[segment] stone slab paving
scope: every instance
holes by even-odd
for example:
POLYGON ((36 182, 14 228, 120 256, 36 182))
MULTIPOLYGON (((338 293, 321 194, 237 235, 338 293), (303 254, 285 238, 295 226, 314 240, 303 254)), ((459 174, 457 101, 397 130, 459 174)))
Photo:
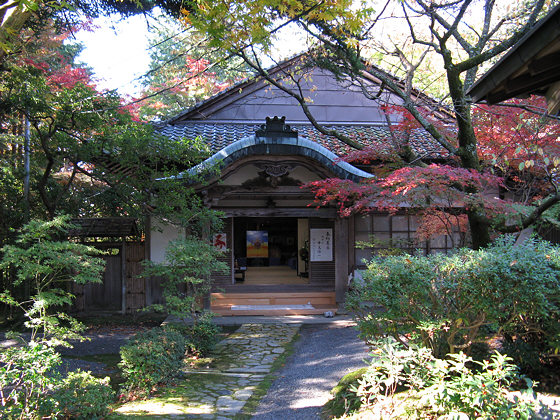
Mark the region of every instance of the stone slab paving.
POLYGON ((218 344, 212 354, 214 361, 210 366, 195 369, 185 367, 181 378, 172 385, 167 387, 157 395, 147 400, 130 402, 116 409, 115 417, 120 418, 132 417, 136 418, 147 417, 153 419, 230 419, 240 412, 259 384, 272 369, 274 361, 285 351, 286 345, 292 341, 301 326, 296 324, 244 324, 236 331, 218 344))

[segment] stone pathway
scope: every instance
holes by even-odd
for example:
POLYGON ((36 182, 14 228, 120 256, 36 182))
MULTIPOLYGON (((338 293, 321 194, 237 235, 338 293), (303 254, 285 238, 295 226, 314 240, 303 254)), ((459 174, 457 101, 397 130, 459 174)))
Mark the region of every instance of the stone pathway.
POLYGON ((216 362, 207 367, 194 369, 185 368, 183 377, 154 397, 147 400, 127 403, 119 408, 114 415, 119 418, 133 417, 137 418, 145 416, 151 419, 230 419, 240 412, 257 387, 271 371, 275 360, 285 351, 286 345, 292 341, 301 326, 296 324, 244 324, 239 329, 217 345, 213 353, 216 362))

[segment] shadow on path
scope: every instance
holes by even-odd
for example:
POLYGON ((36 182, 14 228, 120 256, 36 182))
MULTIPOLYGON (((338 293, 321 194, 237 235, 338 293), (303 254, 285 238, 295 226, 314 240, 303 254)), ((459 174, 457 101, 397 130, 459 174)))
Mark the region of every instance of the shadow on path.
POLYGON ((357 338, 357 330, 351 327, 342 327, 331 325, 303 325, 300 331, 300 339, 296 342, 293 354, 288 358, 284 367, 277 372, 278 376, 270 388, 267 394, 261 401, 253 418, 257 420, 300 419, 304 420, 319 419, 319 414, 322 407, 331 397, 330 391, 345 374, 364 366, 364 359, 368 359, 368 349, 361 340, 357 338))

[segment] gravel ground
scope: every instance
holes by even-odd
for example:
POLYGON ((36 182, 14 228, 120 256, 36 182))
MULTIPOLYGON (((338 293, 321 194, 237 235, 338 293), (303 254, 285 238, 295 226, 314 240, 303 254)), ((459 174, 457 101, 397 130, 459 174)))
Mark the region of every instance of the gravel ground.
POLYGON ((125 345, 134 334, 134 332, 115 332, 108 331, 92 334, 86 334, 85 337, 90 339, 89 341, 79 342, 72 342, 74 348, 58 348, 62 356, 68 355, 73 356, 80 356, 100 354, 107 354, 118 353, 121 346, 125 345))
POLYGON ((73 358, 91 355, 111 354, 115 354, 119 353, 120 347, 126 344, 134 334, 133 332, 118 332, 107 331, 103 332, 84 335, 91 340, 80 342, 72 342, 74 348, 58 348, 64 360, 60 369, 62 373, 65 373, 79 369, 83 371, 90 371, 94 374, 107 375, 112 371, 103 363, 82 360, 73 358), (72 356, 72 358, 65 357, 72 356))
MULTIPOLYGON (((127 343, 130 338, 137 332, 137 328, 132 327, 128 328, 104 328, 92 333, 85 334, 89 341, 80 342, 72 341, 73 348, 60 347, 57 349, 63 357, 63 361, 60 370, 63 373, 80 369, 84 371, 90 371, 95 374, 102 374, 104 375, 109 373, 105 364, 91 361, 86 361, 74 358, 88 355, 109 354, 114 354, 119 353, 120 347, 127 343), (71 355, 71 358, 66 357, 71 355)), ((16 345, 18 341, 11 339, 6 339, 4 334, 0 332, 0 349, 10 347, 16 345)), ((24 339, 29 340, 29 334, 23 334, 24 339)))
POLYGON ((304 325, 300 331, 301 338, 296 342, 294 352, 288 359, 285 365, 278 373, 278 378, 274 381, 267 394, 261 401, 253 418, 257 420, 300 419, 305 420, 318 419, 321 408, 330 398, 330 391, 345 374, 364 366, 363 360, 367 358, 367 347, 357 337, 357 331, 351 327, 339 327, 331 325, 304 325))

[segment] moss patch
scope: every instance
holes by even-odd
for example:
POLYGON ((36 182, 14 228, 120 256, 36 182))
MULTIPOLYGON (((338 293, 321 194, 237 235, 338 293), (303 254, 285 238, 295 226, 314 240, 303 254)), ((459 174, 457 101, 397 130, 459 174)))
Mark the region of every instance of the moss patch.
POLYGON ((101 373, 92 373, 92 375, 99 378, 110 377, 110 383, 113 390, 118 392, 121 386, 125 381, 121 371, 117 364, 120 362, 120 354, 116 353, 110 353, 106 354, 100 354, 77 356, 66 355, 62 358, 67 359, 82 360, 88 362, 102 363, 106 366, 107 372, 101 373))
POLYGON ((367 367, 363 367, 344 376, 331 391, 333 398, 326 403, 323 408, 323 417, 328 418, 339 417, 347 413, 355 411, 360 408, 360 399, 353 393, 349 391, 350 386, 358 386, 358 380, 361 379, 368 368, 367 367))

